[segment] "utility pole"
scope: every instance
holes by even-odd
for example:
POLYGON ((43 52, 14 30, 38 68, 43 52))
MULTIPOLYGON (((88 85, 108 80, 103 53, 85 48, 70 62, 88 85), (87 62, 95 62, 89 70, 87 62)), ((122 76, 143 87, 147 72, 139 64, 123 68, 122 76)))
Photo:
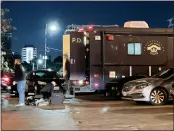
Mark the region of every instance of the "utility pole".
POLYGON ((47 25, 46 23, 45 30, 45 48, 44 53, 45 51, 44 55, 45 53, 44 58, 44 67, 46 70, 46 64, 47 66, 46 61, 47 63, 46 57, 47 53, 46 55, 47 49, 47 25))

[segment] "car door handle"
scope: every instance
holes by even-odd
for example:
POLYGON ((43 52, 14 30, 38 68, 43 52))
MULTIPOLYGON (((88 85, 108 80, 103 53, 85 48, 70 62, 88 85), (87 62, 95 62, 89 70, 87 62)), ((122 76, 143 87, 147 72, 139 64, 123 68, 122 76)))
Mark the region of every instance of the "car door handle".
POLYGON ((74 65, 76 62, 74 58, 74 60, 74 65))
POLYGON ((76 63, 75 59, 71 59, 70 61, 72 61, 69 63, 74 64, 76 63))
POLYGON ((73 59, 71 59, 71 64, 73 64, 73 59))

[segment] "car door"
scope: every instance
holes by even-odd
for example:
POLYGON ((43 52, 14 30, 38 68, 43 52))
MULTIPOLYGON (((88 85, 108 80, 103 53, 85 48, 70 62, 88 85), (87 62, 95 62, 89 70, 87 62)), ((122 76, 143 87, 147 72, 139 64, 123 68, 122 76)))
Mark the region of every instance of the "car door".
POLYGON ((27 74, 26 79, 26 84, 29 86, 33 86, 33 82, 34 80, 33 76, 34 72, 29 72, 31 73, 27 74))
POLYGON ((44 86, 47 84, 47 72, 45 71, 36 71, 34 74, 35 84, 34 82, 35 85, 43 87, 44 86))
MULTIPOLYGON (((169 94, 170 94, 170 90, 172 87, 173 82, 174 78, 174 74, 170 76, 166 79, 164 81, 162 84, 163 87, 165 87, 169 94)), ((170 96, 170 95, 169 95, 169 96, 170 96)))

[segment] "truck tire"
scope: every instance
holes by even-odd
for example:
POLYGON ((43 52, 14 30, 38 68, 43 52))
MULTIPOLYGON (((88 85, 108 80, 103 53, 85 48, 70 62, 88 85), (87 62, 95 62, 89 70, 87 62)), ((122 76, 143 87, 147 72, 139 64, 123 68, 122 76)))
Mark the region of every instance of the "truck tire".
MULTIPOLYGON (((105 90, 104 92, 104 96, 107 97, 112 97, 117 100, 121 100, 122 95, 120 91, 116 90, 118 91, 115 90, 112 90, 112 87, 110 87, 109 90, 105 90)), ((115 88, 116 88, 116 87, 115 86, 115 88)))

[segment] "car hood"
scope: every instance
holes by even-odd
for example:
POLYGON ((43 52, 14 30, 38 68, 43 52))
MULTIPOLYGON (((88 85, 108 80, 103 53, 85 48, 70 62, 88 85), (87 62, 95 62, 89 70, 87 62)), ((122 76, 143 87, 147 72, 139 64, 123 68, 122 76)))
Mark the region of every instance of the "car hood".
POLYGON ((136 84, 141 83, 152 83, 161 82, 165 81, 161 78, 141 78, 143 79, 139 79, 128 82, 127 84, 131 84, 136 83, 136 84))

